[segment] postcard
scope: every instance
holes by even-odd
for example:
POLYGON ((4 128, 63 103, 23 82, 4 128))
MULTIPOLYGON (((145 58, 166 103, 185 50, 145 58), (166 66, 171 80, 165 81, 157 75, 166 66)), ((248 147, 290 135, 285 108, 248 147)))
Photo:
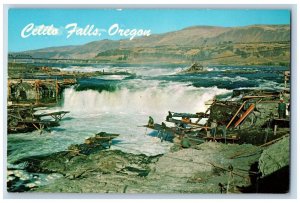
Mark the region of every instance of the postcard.
POLYGON ((7 155, 6 188, 9 193, 49 193, 178 194, 238 194, 261 193, 285 194, 290 192, 290 167, 291 75, 291 9, 214 9, 196 8, 192 9, 100 8, 14 8, 8 9, 7 96, 7 155))

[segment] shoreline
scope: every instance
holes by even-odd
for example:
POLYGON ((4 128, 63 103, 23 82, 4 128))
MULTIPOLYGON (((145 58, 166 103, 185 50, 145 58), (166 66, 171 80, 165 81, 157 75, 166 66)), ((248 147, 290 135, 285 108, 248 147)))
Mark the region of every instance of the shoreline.
MULTIPOLYGON (((23 178, 26 183, 22 190, 30 192, 68 192, 76 193, 80 192, 91 193, 146 193, 151 194, 174 193, 199 193, 203 194, 212 193, 216 194, 241 193, 253 193, 259 183, 261 187, 268 182, 254 183, 253 181, 257 175, 249 173, 259 169, 254 168, 261 158, 263 153, 276 145, 276 149, 283 146, 288 147, 288 138, 282 137, 278 142, 267 147, 262 148, 249 144, 227 144, 212 142, 207 142, 188 149, 180 149, 177 151, 155 156, 148 156, 141 154, 133 154, 124 152, 117 150, 111 150, 99 149, 86 155, 75 153, 71 151, 64 151, 42 156, 29 157, 21 160, 17 163, 22 163, 26 162, 25 169, 34 174, 44 174, 51 179, 45 186, 36 178, 31 180, 24 178, 18 170, 10 170, 8 171, 12 180, 9 185, 18 180, 23 178), (243 153, 237 157, 232 157, 239 152, 243 153), (282 145, 283 142, 287 144, 282 145)), ((276 156, 275 152, 270 156, 276 156)))
MULTIPOLYGON (((169 66, 167 65, 175 66, 179 65, 186 66, 190 66, 194 63, 196 62, 193 61, 180 62, 164 61, 142 61, 138 62, 134 61, 130 62, 118 61, 102 61, 100 60, 94 63, 90 62, 91 63, 79 63, 75 61, 71 63, 65 63, 59 59, 56 60, 60 61, 56 63, 46 62, 33 62, 32 63, 30 59, 24 59, 24 61, 22 62, 23 59, 19 60, 14 61, 8 60, 8 64, 12 63, 21 64, 45 64, 58 65, 56 64, 65 65, 76 65, 80 66, 91 65, 120 65, 125 66, 127 65, 134 66, 138 67, 143 65, 156 66, 169 66)), ((215 66, 219 67, 226 66, 239 67, 237 66, 256 67, 289 67, 290 65, 289 63, 282 65, 278 63, 273 64, 267 63, 259 63, 255 64, 241 63, 237 64, 227 63, 201 63, 201 61, 195 61, 197 62, 204 65, 209 67, 211 66, 215 66)), ((87 61, 90 59, 83 59, 87 61)))

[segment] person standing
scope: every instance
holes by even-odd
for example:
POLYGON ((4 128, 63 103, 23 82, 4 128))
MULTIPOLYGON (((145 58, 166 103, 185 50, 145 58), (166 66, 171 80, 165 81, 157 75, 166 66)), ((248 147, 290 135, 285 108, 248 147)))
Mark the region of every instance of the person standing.
POLYGON ((154 125, 154 119, 150 116, 149 115, 148 125, 149 127, 153 127, 154 125))
POLYGON ((211 123, 211 133, 215 140, 215 138, 217 130, 217 123, 215 118, 211 123))
POLYGON ((279 119, 286 118, 286 105, 283 101, 283 99, 280 99, 280 102, 278 104, 278 111, 279 119))
POLYGON ((168 116, 166 117, 166 121, 168 121, 172 118, 172 114, 169 110, 168 112, 168 116))

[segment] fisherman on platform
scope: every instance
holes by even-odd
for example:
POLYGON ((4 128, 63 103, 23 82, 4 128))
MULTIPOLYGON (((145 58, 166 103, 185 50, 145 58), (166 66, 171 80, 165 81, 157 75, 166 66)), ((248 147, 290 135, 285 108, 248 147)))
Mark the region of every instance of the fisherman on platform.
POLYGON ((211 135, 215 138, 217 130, 217 124, 218 126, 216 119, 213 119, 212 123, 211 121, 211 135))
POLYGON ((278 111, 279 119, 287 118, 286 117, 286 104, 284 103, 282 97, 280 100, 280 103, 278 103, 278 111))
POLYGON ((168 121, 172 118, 172 114, 169 110, 168 112, 168 116, 166 117, 166 121, 168 121))
POLYGON ((150 127, 154 127, 154 119, 150 116, 149 115, 148 126, 150 127))
POLYGON ((226 123, 225 122, 221 122, 221 127, 220 125, 222 132, 222 136, 226 139, 227 130, 226 123))
POLYGON ((166 125, 163 121, 161 125, 161 130, 159 131, 158 136, 161 140, 161 142, 166 141, 168 136, 168 133, 166 131, 167 126, 166 125))

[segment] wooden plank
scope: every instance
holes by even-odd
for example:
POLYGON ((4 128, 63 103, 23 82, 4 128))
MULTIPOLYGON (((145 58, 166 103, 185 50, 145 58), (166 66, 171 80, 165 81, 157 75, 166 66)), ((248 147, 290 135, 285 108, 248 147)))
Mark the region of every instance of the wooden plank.
POLYGON ((235 118, 243 107, 245 105, 246 101, 243 102, 243 103, 237 111, 233 117, 227 125, 226 128, 227 129, 235 118))
POLYGON ((278 97, 278 95, 262 95, 258 96, 245 96, 242 98, 243 100, 247 99, 260 98, 267 98, 274 97, 278 97))
POLYGON ((241 116, 240 118, 234 125, 234 127, 236 127, 250 114, 254 109, 255 105, 253 104, 252 103, 248 109, 247 109, 245 113, 242 114, 242 118, 241 116))
POLYGON ((171 118, 172 119, 170 119, 167 121, 172 123, 179 124, 187 124, 191 126, 198 127, 204 127, 206 126, 196 123, 188 122, 184 122, 184 121, 171 118))
POLYGON ((54 115, 55 117, 56 115, 60 115, 64 114, 65 116, 66 113, 70 113, 70 111, 59 111, 57 112, 53 112, 38 114, 34 116, 39 117, 50 116, 54 115))
POLYGON ((198 118, 201 116, 199 114, 195 114, 185 113, 181 113, 171 112, 173 113, 172 116, 173 117, 183 117, 194 118, 198 118))

